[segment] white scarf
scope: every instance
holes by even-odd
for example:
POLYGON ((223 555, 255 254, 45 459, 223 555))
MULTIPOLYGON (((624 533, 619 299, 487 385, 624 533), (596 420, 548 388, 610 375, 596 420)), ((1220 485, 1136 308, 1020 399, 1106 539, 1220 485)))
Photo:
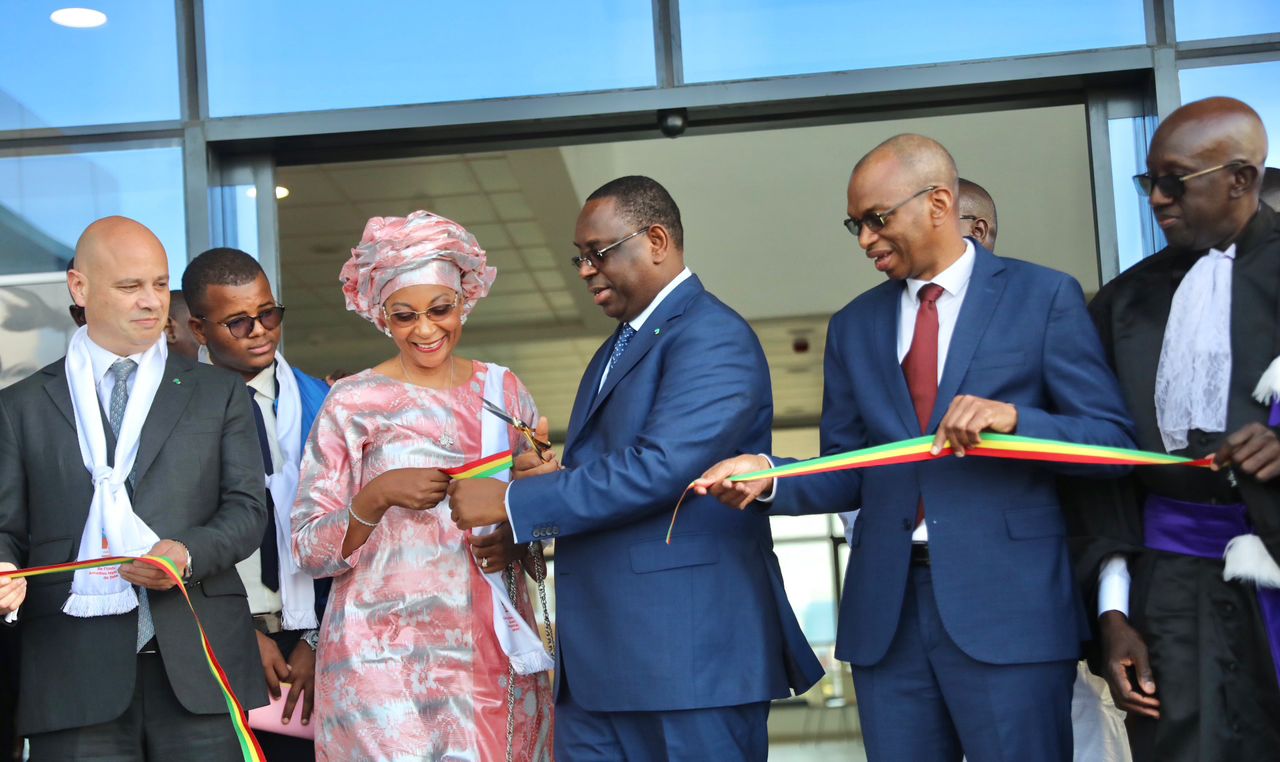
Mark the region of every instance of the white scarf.
MULTIPOLYGON (((117 438, 112 467, 107 465, 106 440, 86 326, 81 328, 72 336, 65 361, 65 368, 75 416, 77 435, 83 462, 92 476, 94 490, 76 561, 88 561, 110 556, 142 556, 160 540, 153 530, 135 514, 125 485, 134 468, 141 432, 164 374, 167 357, 167 340, 162 336, 141 357, 117 438)), ((65 613, 80 617, 87 617, 127 613, 137 607, 138 599, 133 587, 119 575, 117 566, 75 572, 69 597, 63 607, 65 613)))
MULTIPOLYGON (((508 595, 503 570, 485 571, 473 556, 473 561, 490 587, 492 595, 494 629, 504 653, 508 656, 516 673, 524 675, 550 670, 554 664, 539 635, 521 615, 518 608, 508 595)), ((482 458, 510 449, 509 425, 496 416, 482 413, 482 458)), ((487 364, 484 397, 501 409, 506 410, 503 379, 508 369, 494 364, 487 364)), ((473 528, 473 535, 492 534, 497 525, 473 528)), ((443 515, 448 516, 449 508, 442 501, 443 515)), ((509 472, 498 478, 502 481, 509 481, 509 472)))
POLYGON ((292 550, 290 515, 296 496, 300 473, 299 468, 303 438, 301 397, 296 379, 291 368, 278 351, 275 356, 275 375, 278 387, 276 411, 276 435, 282 462, 274 464, 275 472, 267 478, 267 486, 274 503, 276 540, 279 560, 279 589, 282 605, 282 625, 285 630, 304 630, 318 627, 315 611, 315 593, 312 578, 300 571, 292 550))
POLYGON ((1187 431, 1225 432, 1232 361, 1230 326, 1232 269, 1237 247, 1233 244, 1225 252, 1213 249, 1196 261, 1175 292, 1164 336, 1156 375, 1155 400, 1158 427, 1166 450, 1172 452, 1187 447, 1187 431))

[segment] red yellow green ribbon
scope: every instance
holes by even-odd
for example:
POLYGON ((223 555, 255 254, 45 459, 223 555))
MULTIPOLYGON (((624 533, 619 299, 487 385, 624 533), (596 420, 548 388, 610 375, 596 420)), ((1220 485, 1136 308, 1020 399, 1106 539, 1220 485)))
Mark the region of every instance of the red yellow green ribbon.
POLYGON ((513 467, 513 452, 509 450, 456 467, 441 469, 441 471, 456 480, 491 477, 510 469, 513 467))
POLYGON ((177 567, 169 558, 161 556, 143 556, 139 557, 108 557, 95 560, 34 567, 13 571, 0 572, 0 577, 11 578, 20 578, 121 565, 136 561, 148 564, 161 570, 174 582, 185 598, 198 630, 207 665, 223 695, 245 762, 265 762, 265 756, 254 735, 248 726, 246 714, 216 656, 197 615, 177 567))
MULTIPOLYGON (((1173 455, 1121 448, 1082 444, 1012 435, 985 433, 979 446, 966 449, 965 455, 1046 462, 1101 465, 1179 465, 1209 468, 1213 460, 1211 456, 1195 460, 1173 455)), ((925 435, 920 437, 798 462, 730 477, 728 481, 737 482, 768 478, 785 478, 845 470, 866 468, 939 459, 953 455, 949 443, 937 454, 931 453, 934 437, 925 435)), ((674 512, 666 540, 669 545, 679 509, 693 485, 691 483, 682 494, 674 512)))

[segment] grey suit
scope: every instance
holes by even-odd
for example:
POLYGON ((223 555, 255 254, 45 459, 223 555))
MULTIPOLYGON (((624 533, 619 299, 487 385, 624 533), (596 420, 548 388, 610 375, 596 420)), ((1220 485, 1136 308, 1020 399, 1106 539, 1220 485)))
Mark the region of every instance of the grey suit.
MULTIPOLYGON (((210 642, 245 709, 266 704, 264 679, 244 589, 234 566, 260 545, 266 522, 262 460, 244 383, 233 375, 172 354, 141 434, 132 487, 133 510, 163 539, 182 541, 192 553, 193 580, 187 587, 210 642)), ((0 559, 23 567, 67 562, 75 558, 92 493, 91 479, 81 459, 64 363, 61 359, 0 393, 0 559)), ((60 611, 70 589, 70 574, 32 578, 20 616, 22 636, 19 732, 27 735, 95 725, 119 718, 134 699, 139 658, 136 654, 137 613, 76 619, 60 611)), ((148 593, 164 672, 181 707, 196 715, 227 714, 226 704, 205 663, 194 622, 179 590, 148 593)))

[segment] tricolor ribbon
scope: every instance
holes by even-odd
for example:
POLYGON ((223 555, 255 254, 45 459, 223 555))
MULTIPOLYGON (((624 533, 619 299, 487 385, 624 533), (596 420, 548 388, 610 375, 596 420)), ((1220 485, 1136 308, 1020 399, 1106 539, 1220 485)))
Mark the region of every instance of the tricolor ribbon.
MULTIPOLYGON (((981 445, 965 450, 965 456, 974 456, 1045 462, 1102 465, 1175 465, 1210 467, 1214 457, 1208 456, 1195 460, 1173 455, 1138 450, 1081 444, 1013 435, 987 433, 982 435, 981 445)), ((927 435, 920 437, 812 459, 730 477, 728 481, 737 482, 768 478, 786 478, 837 471, 934 460, 950 456, 954 452, 948 443, 938 454, 931 453, 934 437, 927 435)), ((674 512, 666 540, 669 545, 680 508, 693 486, 692 482, 683 492, 674 512)))
POLYGON ((11 578, 20 578, 114 566, 137 561, 148 564, 162 571, 173 581, 184 596, 198 629, 207 665, 223 695, 245 762, 265 762, 265 756, 255 737, 248 726, 245 712, 231 686, 230 682, 215 655, 176 566, 169 558, 161 556, 144 556, 140 557, 108 557, 94 560, 34 567, 13 571, 0 572, 0 577, 11 578))
POLYGON ((445 474, 456 480, 490 477, 513 468, 513 451, 507 450, 457 467, 440 469, 445 474))

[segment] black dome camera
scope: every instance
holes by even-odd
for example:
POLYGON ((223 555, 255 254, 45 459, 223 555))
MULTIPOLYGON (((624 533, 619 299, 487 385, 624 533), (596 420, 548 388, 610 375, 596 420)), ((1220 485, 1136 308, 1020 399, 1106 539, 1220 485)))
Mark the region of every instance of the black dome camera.
POLYGON ((684 133, 687 126, 687 111, 684 109, 675 109, 662 111, 658 113, 658 127, 662 134, 670 138, 674 138, 684 133))

